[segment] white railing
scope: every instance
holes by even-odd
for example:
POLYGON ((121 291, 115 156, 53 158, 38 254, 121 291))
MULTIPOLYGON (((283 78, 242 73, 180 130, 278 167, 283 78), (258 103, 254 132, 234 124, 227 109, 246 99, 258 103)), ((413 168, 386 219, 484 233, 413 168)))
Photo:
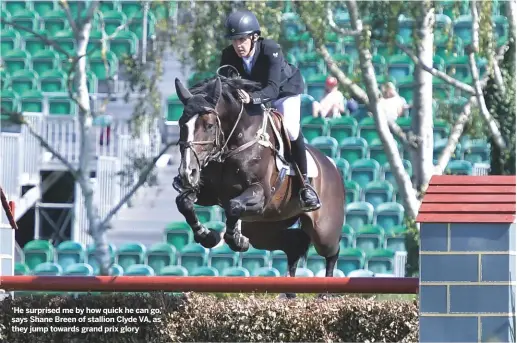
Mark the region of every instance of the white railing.
POLYGON ((478 176, 489 175, 490 168, 490 164, 484 163, 474 163, 473 166, 473 171, 472 175, 478 176))
POLYGON ((2 151, 2 158, 1 162, 2 168, 2 172, 0 175, 0 182, 8 199, 15 201, 21 196, 21 177, 23 169, 23 160, 24 152, 22 135, 18 133, 9 133, 1 132, 0 136, 2 151))

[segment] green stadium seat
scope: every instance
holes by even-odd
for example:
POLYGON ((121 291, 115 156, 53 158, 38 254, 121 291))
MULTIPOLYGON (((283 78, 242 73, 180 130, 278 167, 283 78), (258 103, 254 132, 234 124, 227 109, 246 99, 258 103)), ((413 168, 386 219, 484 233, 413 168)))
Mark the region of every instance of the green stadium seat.
POLYGON ((472 15, 461 15, 454 20, 453 25, 454 31, 454 35, 459 37, 464 42, 465 46, 471 44, 472 40, 472 15))
POLYGON ((46 240, 32 240, 24 245, 23 250, 25 258, 25 262, 28 267, 33 271, 36 266, 45 262, 50 262, 54 261, 54 248, 50 242, 46 240))
POLYGON ((333 158, 337 157, 338 145, 338 143, 336 139, 332 137, 324 136, 320 136, 312 139, 310 143, 312 146, 319 150, 325 155, 331 158, 333 158))
POLYGON ((211 277, 219 276, 219 274, 218 270, 212 267, 206 266, 202 266, 194 269, 190 275, 191 276, 213 276, 211 277))
POLYGON ((321 117, 316 118, 312 117, 306 117, 302 118, 301 123, 301 129, 304 136, 309 142, 316 137, 321 136, 326 136, 327 130, 327 122, 321 117))
POLYGON ((350 116, 341 116, 343 117, 330 119, 328 122, 328 132, 329 136, 335 138, 338 142, 342 142, 345 138, 352 137, 357 137, 358 124, 356 119, 350 116))
MULTIPOLYGON (((435 140, 434 143, 433 154, 433 158, 434 160, 438 160, 444 148, 446 147, 448 140, 446 137, 445 139, 435 140)), ((461 155, 461 144, 458 143, 455 150, 452 155, 451 158, 459 158, 461 155)))
MULTIPOLYGON (((272 267, 278 270, 281 275, 283 276, 287 275, 288 271, 287 259, 286 255, 283 251, 279 250, 275 250, 271 252, 271 267, 272 267)), ((254 270, 252 273, 253 274, 254 270)))
POLYGON ((123 269, 120 265, 116 264, 112 264, 110 268, 109 269, 109 275, 112 276, 121 276, 124 274, 124 270, 123 269))
POLYGON ((114 33, 119 26, 126 24, 127 20, 128 19, 124 13, 117 10, 116 10, 111 11, 103 12, 102 11, 101 16, 104 22, 104 27, 106 34, 111 35, 114 33))
POLYGON ((312 116, 313 108, 313 103, 315 100, 313 97, 307 94, 301 94, 301 103, 300 110, 302 119, 303 118, 308 116, 312 116))
POLYGON ((170 222, 165 229, 165 240, 172 245, 179 251, 185 246, 192 242, 193 242, 193 234, 192 230, 189 225, 185 222, 170 222))
POLYGON ((0 97, 1 107, 4 109, 12 111, 19 111, 20 106, 19 99, 19 95, 15 92, 10 89, 5 89, 5 88, 0 90, 0 97))
POLYGON ((413 76, 411 75, 405 78, 401 78, 397 83, 397 87, 399 95, 405 99, 408 104, 412 104, 413 100, 413 95, 415 86, 413 76))
POLYGON ((116 75, 118 71, 119 65, 119 61, 115 52, 111 51, 106 51, 106 59, 108 63, 108 72, 106 69, 103 57, 101 51, 94 51, 91 55, 89 59, 89 70, 96 76, 99 81, 104 81, 116 75))
POLYGON ((347 161, 351 166, 356 160, 361 160, 367 157, 367 153, 368 145, 367 141, 361 137, 349 137, 342 140, 339 144, 339 156, 347 161))
POLYGON ((371 271, 377 274, 393 274, 394 268, 394 258, 395 254, 394 251, 386 249, 377 249, 379 250, 374 250, 367 253, 366 258, 366 268, 371 271))
MULTIPOLYGON (((24 48, 29 54, 33 55, 40 51, 47 50, 56 49, 51 47, 52 46, 48 44, 42 40, 37 36, 32 34, 29 34, 24 37, 24 48)), ((47 36, 48 35, 46 31, 42 30, 38 30, 34 32, 43 36, 47 36)))
POLYGON ((159 242, 154 244, 147 250, 145 259, 145 263, 151 267, 152 267, 155 272, 158 273, 166 266, 171 265, 175 265, 177 260, 177 252, 176 248, 172 245, 166 242, 159 242))
POLYGON ((394 202, 390 202, 388 203, 384 203, 379 205, 375 211, 374 219, 374 223, 382 227, 385 231, 390 229, 395 226, 403 225, 404 213, 404 208, 401 204, 394 202))
POLYGON ((95 274, 92 266, 88 264, 84 263, 73 263, 64 268, 64 275, 69 276, 94 276, 95 274))
POLYGON ((386 248, 395 251, 406 251, 405 240, 407 229, 403 224, 399 226, 394 226, 390 228, 390 230, 385 231, 385 244, 386 248))
MULTIPOLYGON (((134 33, 139 39, 143 38, 143 12, 139 12, 132 18, 128 18, 131 22, 128 27, 130 31, 134 33)), ((156 17, 152 12, 148 12, 147 25, 147 37, 154 37, 156 33, 155 31, 156 23, 156 17)))
POLYGON ((120 10, 125 14, 127 18, 131 18, 137 14, 143 12, 142 2, 137 0, 122 0, 124 1, 119 1, 120 10))
POLYGON ((354 37, 347 36, 343 38, 342 43, 344 54, 348 55, 349 56, 353 59, 357 61, 358 60, 358 51, 356 46, 354 37))
MULTIPOLYGON (((0 17, 7 21, 9 21, 11 20, 11 16, 10 12, 7 11, 2 8, 0 8, 0 17)), ((11 27, 10 25, 6 25, 2 22, 0 22, 0 31, 5 29, 11 27)))
POLYGON ((462 151, 463 159, 472 163, 489 163, 490 159, 490 145, 486 141, 482 140, 471 140, 462 145, 462 151))
POLYGON ((226 269, 231 267, 235 267, 238 265, 239 257, 238 253, 232 250, 226 243, 222 245, 214 248, 210 250, 208 258, 208 265, 213 267, 217 269, 221 274, 226 269))
POLYGON ((335 162, 336 166, 342 177, 343 181, 349 180, 348 179, 350 169, 350 166, 347 160, 343 158, 334 158, 333 161, 335 162))
POLYGON ((10 87, 10 78, 5 69, 1 68, 0 69, 0 90, 10 87))
POLYGON ((326 74, 326 68, 324 64, 323 60, 319 54, 314 51, 312 51, 299 55, 298 60, 298 67, 303 77, 307 80, 313 75, 326 74))
POLYGON ((350 56, 343 54, 333 54, 332 56, 334 61, 342 72, 347 76, 349 77, 353 75, 354 67, 354 61, 350 56))
POLYGON ((67 92, 67 76, 65 72, 61 70, 56 69, 54 70, 50 70, 44 71, 39 77, 41 90, 44 92, 53 92, 57 93, 62 92, 67 92))
POLYGON ((451 160, 447 165, 445 169, 444 174, 449 175, 472 175, 472 172, 473 166, 471 162, 464 160, 451 160))
POLYGON ((369 203, 360 201, 358 202, 353 202, 346 205, 346 224, 350 225, 356 232, 362 227, 369 224, 372 224, 374 215, 374 207, 369 203))
POLYGON ((434 55, 436 56, 433 56, 433 68, 434 68, 443 72, 447 71, 446 70, 445 65, 445 59, 442 57, 438 55, 434 55))
POLYGON ((117 55, 121 61, 125 56, 129 57, 133 56, 137 53, 138 43, 138 38, 133 32, 129 31, 119 31, 115 37, 109 42, 109 46, 111 53, 112 51, 116 57, 117 55))
POLYGON ((207 265, 208 259, 208 249, 204 248, 204 247, 197 243, 190 243, 182 248, 180 252, 181 256, 181 265, 187 269, 190 275, 194 270, 196 268, 201 267, 207 265))
POLYGON ((345 185, 346 197, 346 203, 350 203, 359 201, 361 196, 361 188, 357 182, 353 180, 346 180, 344 184, 345 185))
POLYGON ((377 54, 372 56, 372 63, 374 68, 375 74, 376 75, 386 75, 387 73, 387 65, 385 57, 377 54))
POLYGON ((436 119, 438 120, 434 120, 434 124, 433 131, 434 140, 448 139, 450 131, 450 124, 445 120, 440 120, 436 119))
POLYGON ((365 139, 368 144, 374 140, 374 139, 378 139, 380 138, 377 132, 377 130, 375 124, 374 118, 370 117, 368 117, 361 120, 358 127, 359 129, 359 136, 365 139))
MULTIPOLYGON (((95 246, 96 245, 92 244, 87 247, 87 263, 93 267, 96 276, 100 271, 100 267, 96 257, 95 246)), ((113 244, 108 244, 108 248, 110 255, 110 262, 113 263, 115 262, 115 253, 117 249, 116 248, 113 244)))
POLYGON ((239 266, 246 268, 252 274, 255 269, 267 266, 269 266, 270 252, 266 250, 258 249, 253 247, 249 247, 251 248, 245 252, 241 253, 239 259, 239 266))
POLYGON ((30 69, 30 63, 31 55, 24 50, 20 49, 13 49, 15 50, 5 51, 2 54, 3 65, 4 65, 6 70, 11 74, 18 71, 26 69, 30 69))
POLYGON ((225 268, 220 274, 221 276, 236 277, 249 277, 250 275, 249 271, 245 268, 241 267, 227 267, 229 268, 225 268))
POLYGON ((398 20, 398 35, 407 42, 411 42, 413 38, 413 29, 415 26, 415 20, 411 18, 408 18, 402 15, 401 15, 398 20))
POLYGON ((22 93, 20 97, 20 101, 21 111, 26 112, 44 112, 44 99, 43 95, 40 91, 36 90, 30 90, 22 93))
POLYGON ((342 271, 347 276, 351 271, 363 268, 365 263, 365 253, 361 249, 353 248, 343 249, 339 251, 338 259, 336 264, 336 268, 342 271))
POLYGON ((159 273, 160 276, 188 276, 188 271, 185 267, 181 266, 175 266, 171 265, 163 268, 162 269, 159 273))
POLYGON ((40 17, 45 15, 50 12, 56 9, 57 2, 52 0, 38 0, 36 1, 32 1, 32 8, 40 17))
POLYGON ((400 79, 404 79, 408 76, 412 75, 414 69, 414 65, 410 57, 405 54, 398 55, 393 55, 389 57, 387 62, 388 66, 388 75, 393 78, 397 81, 400 79))
POLYGON ((71 100, 67 94, 62 94, 64 95, 59 95, 49 96, 47 101, 48 101, 49 114, 54 115, 76 115, 78 111, 77 108, 77 104, 72 100, 71 100))
POLYGON ((44 262, 39 264, 35 266, 32 272, 33 275, 38 276, 61 276, 63 273, 63 269, 59 264, 52 262, 48 261, 50 262, 44 262))
POLYGON ((310 74, 306 79, 307 94, 311 96, 315 99, 322 99, 325 95, 326 92, 325 87, 325 83, 327 76, 324 74, 310 74))
POLYGON ((340 246, 341 244, 341 249, 345 249, 355 247, 355 231, 351 226, 347 224, 343 224, 342 228, 341 239, 340 246))
POLYGON ((144 262, 146 252, 146 248, 143 244, 134 242, 124 244, 119 247, 116 253, 116 263, 120 265, 124 270, 126 275, 127 273, 126 271, 129 266, 136 264, 143 264, 144 262))
POLYGON ((355 247, 360 249, 366 252, 384 247, 384 229, 377 225, 373 225, 363 225, 360 229, 356 230, 355 237, 355 247))
POLYGON ((19 94, 21 94, 26 91, 29 91, 34 89, 38 89, 39 85, 39 78, 37 73, 29 69, 24 70, 19 70, 11 74, 10 73, 11 83, 12 89, 19 94))
POLYGON ((152 267, 149 266, 144 264, 133 264, 128 266, 128 267, 124 269, 124 275, 127 276, 154 276, 155 272, 152 267))
POLYGON ((16 30, 12 28, 7 27, 0 32, 0 50, 3 51, 8 51, 21 48, 21 38, 20 33, 16 30))
POLYGON ((48 12, 41 15, 42 28, 46 31, 49 36, 55 36, 58 32, 70 29, 69 23, 66 16, 65 11, 59 8, 48 12))
POLYGON ((364 200, 369 203, 373 205, 374 209, 382 203, 387 202, 391 202, 393 198, 394 192, 393 186, 389 181, 383 180, 379 180, 377 181, 373 181, 367 184, 363 189, 364 193, 364 200))
MULTIPOLYGON (((51 50, 39 50, 33 54, 31 59, 32 63, 32 69, 40 75, 40 84, 43 77, 44 77, 44 73, 48 71, 55 71, 59 66, 59 55, 55 51, 51 50)), ((44 87, 41 87, 41 90, 45 92, 44 87)))
MULTIPOLYGON (((73 34, 72 30, 65 29, 54 33, 53 38, 62 50, 66 51, 69 55, 74 56, 76 51, 76 45, 75 38, 73 34)), ((66 54, 65 56, 61 51, 55 50, 59 55, 60 59, 66 58, 66 54)))
POLYGON ((454 36, 452 38, 452 46, 449 46, 449 36, 439 36, 435 38, 434 51, 435 55, 445 58, 448 58, 458 53, 462 54, 464 49, 464 45, 460 37, 454 36))
POLYGON ((221 215, 222 209, 218 206, 204 206, 194 205, 194 208, 199 220, 201 223, 205 223, 211 221, 217 221, 221 219, 221 215))
POLYGON ((56 248, 56 256, 57 254, 56 262, 66 271, 69 266, 78 263, 82 263, 86 261, 86 248, 82 243, 73 241, 62 241, 56 248))
MULTIPOLYGON (((385 152, 384 147, 380 139, 374 139, 368 146, 369 155, 370 157, 369 158, 376 161, 381 165, 386 164, 384 163, 388 162, 388 158, 385 152)), ((396 141, 399 153, 401 149, 401 145, 397 142, 396 141)))
POLYGON ((435 27, 434 31, 436 36, 439 37, 449 37, 452 33, 452 21, 450 17, 445 14, 436 14, 435 17, 435 27))
POLYGON ((253 274, 251 275, 258 277, 280 277, 281 275, 279 271, 275 268, 271 267, 265 267, 261 268, 255 269, 253 274))
POLYGON ((307 254, 306 267, 306 268, 310 270, 315 274, 320 270, 326 266, 326 259, 318 254, 314 246, 311 246, 307 254))
POLYGON ((351 164, 351 179, 357 182, 362 189, 370 182, 375 181, 379 179, 380 168, 380 164, 376 161, 371 159, 360 159, 362 160, 357 160, 351 164))
MULTIPOLYGON (((394 176, 392 172, 391 171, 391 167, 389 163, 390 162, 388 162, 383 165, 382 171, 383 169, 384 179, 385 180, 389 182, 390 182, 393 187, 395 193, 398 189, 398 185, 394 176)), ((411 161, 404 159, 403 159, 402 162, 405 170, 411 179, 412 175, 413 177, 411 161)))
POLYGON ((90 36, 87 48, 88 55, 89 54, 96 50, 98 51, 102 51, 102 38, 103 32, 99 30, 93 30, 90 32, 90 36))
POLYGON ((173 94, 167 98, 167 105, 166 120, 169 121, 178 121, 181 117, 183 113, 184 107, 183 103, 178 98, 177 94, 173 94))
MULTIPOLYGON (((29 9, 20 10, 15 13, 11 12, 11 21, 15 24, 23 27, 33 31, 38 29, 39 19, 39 15, 35 12, 29 9)), ((31 33, 22 29, 18 29, 18 31, 22 37, 26 36, 31 35, 31 33)))
POLYGON ((102 0, 101 2, 100 0, 99 8, 100 12, 105 12, 115 10, 119 11, 120 10, 120 4, 118 0, 102 0))
POLYGON ((451 98, 454 93, 453 92, 452 86, 443 80, 437 77, 433 76, 433 98, 440 100, 446 100, 451 98))
POLYGON ((20 262, 16 262, 15 264, 14 271, 14 275, 30 275, 31 272, 29 267, 24 263, 20 262))
MULTIPOLYGON (((338 269, 334 269, 333 273, 333 277, 345 277, 345 275, 342 271, 338 269)), ((326 268, 318 271, 315 275, 317 277, 326 277, 326 268)))
POLYGON ((340 35, 333 31, 326 31, 324 35, 325 46, 328 52, 333 56, 337 54, 342 54, 343 52, 342 46, 340 43, 340 35))
POLYGON ((314 275, 315 273, 311 270, 307 268, 303 267, 299 267, 296 269, 295 276, 298 277, 314 277, 314 275))
POLYGON ((509 23, 508 18, 503 15, 494 15, 493 17, 492 15, 492 20, 495 26, 494 35, 496 40, 508 40, 509 34, 509 23))

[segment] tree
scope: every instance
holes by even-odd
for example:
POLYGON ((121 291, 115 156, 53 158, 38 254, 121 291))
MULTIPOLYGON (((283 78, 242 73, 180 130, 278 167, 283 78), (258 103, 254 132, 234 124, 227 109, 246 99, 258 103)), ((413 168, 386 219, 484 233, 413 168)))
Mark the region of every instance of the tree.
MULTIPOLYGON (((158 154, 149 159, 137 155, 130 166, 123 166, 123 168, 133 167, 137 169, 139 173, 138 181, 132 184, 130 191, 104 216, 100 217, 98 205, 94 199, 95 189, 89 178, 90 172, 89 167, 93 157, 90 136, 95 121, 103 120, 106 102, 103 104, 101 112, 94 112, 90 107, 90 98, 86 75, 87 57, 98 49, 87 50, 92 28, 92 21, 95 15, 100 13, 99 5, 101 1, 95 0, 87 4, 80 1, 78 13, 82 13, 82 6, 86 6, 84 15, 78 19, 74 17, 67 0, 60 0, 59 4, 64 11, 73 32, 76 48, 72 53, 62 48, 56 41, 23 26, 1 18, 3 24, 32 34, 48 45, 67 56, 70 62, 70 67, 67 73, 67 88, 69 97, 79 106, 78 116, 80 149, 78 166, 76 167, 51 146, 30 124, 21 113, 1 109, 4 114, 8 113, 11 121, 28 127, 31 134, 35 136, 43 147, 50 152, 65 165, 81 188, 85 203, 89 226, 89 232, 96 246, 97 257, 101 268, 101 274, 107 275, 111 263, 106 233, 110 226, 110 222, 114 216, 142 185, 152 183, 155 163, 175 142, 168 142, 162 146, 158 154)), ((161 115, 160 100, 160 95, 157 91, 156 84, 162 72, 160 62, 162 57, 164 46, 158 45, 156 51, 149 53, 148 59, 152 59, 153 63, 146 64, 129 56, 125 57, 118 57, 126 64, 130 82, 125 91, 126 102, 131 94, 137 94, 137 102, 132 117, 133 134, 137 135, 145 130, 147 123, 161 115)), ((108 68, 107 51, 107 43, 137 18, 130 18, 126 23, 121 25, 109 36, 106 32, 103 16, 99 15, 101 25, 102 37, 100 41, 100 51, 106 68, 108 68)), ((110 99, 113 90, 110 86, 106 100, 110 99)), ((151 5, 163 5, 161 1, 151 5)))

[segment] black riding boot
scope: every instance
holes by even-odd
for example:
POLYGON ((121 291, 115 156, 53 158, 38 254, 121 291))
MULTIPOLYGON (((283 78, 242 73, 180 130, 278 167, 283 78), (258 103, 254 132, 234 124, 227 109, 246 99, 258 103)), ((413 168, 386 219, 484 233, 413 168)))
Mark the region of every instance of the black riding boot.
POLYGON ((301 132, 295 141, 291 141, 292 147, 292 157, 294 161, 298 166, 303 177, 304 183, 300 192, 300 196, 302 204, 302 209, 306 212, 310 212, 319 209, 321 206, 317 192, 313 188, 310 184, 309 180, 307 176, 307 166, 306 149, 305 145, 304 138, 301 132))

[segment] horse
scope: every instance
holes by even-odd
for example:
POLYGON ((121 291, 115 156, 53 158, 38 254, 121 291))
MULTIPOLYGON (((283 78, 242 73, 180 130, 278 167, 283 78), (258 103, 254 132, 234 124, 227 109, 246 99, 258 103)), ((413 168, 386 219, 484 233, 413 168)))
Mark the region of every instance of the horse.
POLYGON ((307 144, 308 175, 320 198, 321 208, 311 212, 301 211, 299 193, 302 177, 294 171, 288 159, 290 142, 280 113, 260 105, 248 104, 244 105, 239 99, 237 91, 241 89, 252 92, 260 89, 260 84, 244 79, 215 76, 199 83, 188 90, 176 77, 175 84, 177 96, 184 106, 184 110, 179 120, 180 136, 178 142, 181 158, 178 174, 174 179, 173 186, 179 193, 176 199, 176 205, 193 231, 195 241, 206 248, 214 248, 222 239, 221 234, 201 224, 194 210, 194 205, 222 207, 226 215, 226 226, 223 238, 230 248, 237 252, 247 252, 250 244, 257 249, 273 251, 280 250, 287 254, 288 276, 294 277, 299 260, 306 257, 311 243, 319 255, 326 259, 326 277, 333 277, 333 272, 339 253, 345 205, 345 190, 342 177, 332 160, 317 149, 307 144), (300 229, 290 228, 299 221, 300 229))

